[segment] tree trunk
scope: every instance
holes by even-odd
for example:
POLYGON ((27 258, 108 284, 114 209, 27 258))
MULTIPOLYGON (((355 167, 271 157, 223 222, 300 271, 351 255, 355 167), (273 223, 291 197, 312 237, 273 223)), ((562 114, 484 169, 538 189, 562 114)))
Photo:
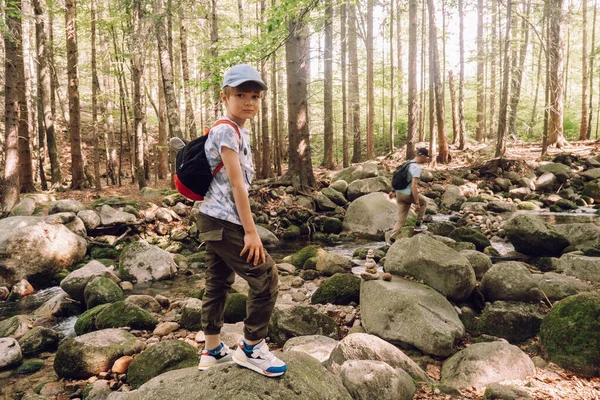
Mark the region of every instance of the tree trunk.
MULTIPOLYGON (((274 52, 271 56, 271 88, 270 92, 271 104, 271 113, 273 140, 272 139, 273 147, 274 161, 273 163, 276 175, 281 177, 282 171, 282 160, 280 144, 280 137, 278 107, 279 98, 277 76, 277 52, 274 52)), ((273 5, 275 5, 275 0, 273 0, 273 5)))
MULTIPOLYGON (((537 105, 538 101, 540 84, 542 68, 541 59, 543 51, 543 44, 544 43, 540 42, 539 47, 537 67, 537 74, 536 79, 534 100, 531 117, 528 130, 530 135, 533 130, 536 123, 537 115, 537 105)), ((544 19, 542 19, 542 32, 541 36, 544 37, 545 31, 546 23, 544 19)), ((545 14, 543 18, 546 18, 545 14)))
POLYGON ((400 106, 404 104, 403 79, 404 79, 403 60, 403 53, 402 40, 401 27, 402 15, 401 0, 396 0, 397 17, 396 20, 396 31, 397 51, 398 85, 398 103, 400 106))
POLYGON ((453 71, 449 69, 448 73, 449 77, 449 87, 451 99, 452 118, 453 128, 453 140, 452 144, 455 144, 460 134, 460 130, 459 125, 460 125, 458 113, 458 107, 457 103, 454 82, 453 71))
POLYGON ((423 142, 425 139, 425 112, 426 108, 425 99, 426 92, 425 85, 426 67, 425 69, 426 61, 425 53, 426 45, 426 2, 421 0, 421 71, 420 90, 421 88, 420 97, 419 120, 419 142, 423 142))
POLYGON ((582 30, 582 106, 581 115, 580 134, 579 139, 584 141, 587 137, 588 127, 588 111, 587 94, 589 75, 587 70, 589 61, 588 57, 587 28, 587 0, 582 0, 583 5, 582 10, 583 17, 582 30))
POLYGON ((351 118, 350 119, 351 131, 353 134, 353 150, 352 163, 358 163, 362 161, 361 125, 360 120, 359 86, 358 67, 357 34, 357 25, 356 6, 353 4, 348 4, 349 11, 348 32, 349 74, 349 98, 351 118))
MULTIPOLYGON (((210 55, 212 60, 216 60, 218 56, 218 45, 219 39, 218 30, 217 7, 217 0, 211 0, 211 4, 210 25, 211 29, 210 32, 210 55)), ((220 89, 218 85, 213 86, 213 106, 214 104, 213 112, 215 121, 220 117, 222 108, 221 104, 220 93, 220 89)), ((212 74, 211 79, 217 74, 217 71, 213 70, 211 72, 212 74)))
MULTIPOLYGON (((19 123, 20 178, 21 192, 26 193, 35 191, 33 161, 32 150, 36 148, 37 143, 36 136, 33 132, 34 123, 33 112, 31 105, 31 76, 29 64, 31 49, 30 41, 29 18, 22 20, 21 48, 20 53, 23 56, 18 59, 22 65, 17 69, 20 75, 19 86, 19 98, 21 113, 19 123)), ((31 14, 29 0, 23 0, 22 7, 23 15, 27 16, 31 14)))
POLYGON ((184 15, 184 8, 183 4, 179 4, 180 39, 181 53, 181 60, 182 72, 183 86, 185 101, 185 130, 187 133, 187 137, 192 140, 198 136, 195 120, 190 88, 190 75, 188 58, 187 37, 187 32, 184 15))
POLYGON ((96 58, 96 0, 90 0, 91 38, 91 58, 92 80, 92 128, 93 148, 94 158, 93 156, 94 172, 94 185, 97 192, 101 191, 100 162, 100 151, 98 127, 98 93, 100 89, 97 71, 96 58))
POLYGON ((444 101, 442 80, 440 74, 440 64, 437 40, 437 30, 435 9, 434 0, 428 0, 430 50, 432 66, 429 70, 433 73, 430 77, 434 83, 434 88, 435 108, 435 112, 437 124, 438 142, 438 150, 437 161, 446 164, 449 160, 448 146, 445 134, 444 117, 444 101))
POLYGON ((394 45, 393 47, 394 39, 394 26, 393 22, 394 18, 394 1, 392 0, 390 2, 390 71, 390 81, 389 85, 390 89, 390 113, 389 118, 390 122, 389 137, 390 143, 389 145, 390 151, 394 151, 395 147, 394 143, 395 121, 395 98, 394 98, 396 90, 394 80, 394 45))
POLYGON ((76 24, 76 0, 65 0, 65 13, 66 23, 65 23, 67 43, 67 67, 69 83, 68 85, 69 93, 69 129, 71 148, 72 189, 83 189, 86 185, 84 171, 84 162, 82 152, 80 125, 80 106, 78 84, 78 75, 77 71, 78 61, 78 50, 76 24))
POLYGON ((308 122, 308 93, 307 86, 310 76, 310 42, 307 28, 304 21, 298 19, 289 23, 290 36, 286 42, 287 80, 288 115, 289 137, 289 168, 284 178, 291 183, 296 192, 310 191, 316 183, 312 168, 309 128, 308 122))
POLYGON ((591 132, 593 112, 594 76, 594 69, 595 47, 596 15, 597 17, 597 4, 598 3, 594 2, 594 12, 592 28, 592 32, 591 49, 589 64, 589 101, 588 112, 589 112, 587 128, 586 138, 589 139, 591 138, 591 132))
POLYGON ((542 147, 541 154, 542 156, 547 153, 549 134, 549 121, 550 89, 550 54, 549 49, 551 44, 550 31, 550 4, 548 0, 544 4, 544 12, 546 35, 546 49, 545 53, 546 57, 546 65, 545 88, 545 97, 544 118, 542 138, 542 147))
POLYGON ((19 178, 19 151, 18 147, 19 135, 18 131, 19 125, 19 99, 17 83, 18 79, 17 63, 14 62, 20 57, 18 53, 21 32, 21 2, 18 0, 7 3, 4 11, 6 24, 4 32, 5 64, 5 85, 4 89, 5 107, 5 162, 2 186, 2 214, 8 214, 18 202, 20 189, 19 178))
POLYGON ((491 55, 490 78, 490 92, 489 96, 490 102, 490 110, 489 114, 491 123, 489 124, 488 139, 491 140, 494 138, 495 134, 493 121, 495 121, 496 113, 496 102, 497 74, 496 61, 499 54, 498 50, 499 48, 496 27, 500 25, 500 19, 497 5, 498 0, 491 0, 492 23, 491 26, 491 55))
POLYGON ((503 86, 501 98, 499 118, 497 136, 497 140, 495 156, 500 157, 504 156, 506 149, 505 139, 507 127, 508 97, 509 97, 510 83, 509 79, 510 75, 511 57, 511 30, 512 26, 511 22, 512 16, 512 0, 507 0, 507 7, 506 26, 504 52, 504 59, 503 86))
POLYGON ((347 38, 346 34, 347 14, 347 4, 343 2, 340 6, 340 24, 341 28, 340 37, 341 72, 342 100, 342 126, 343 168, 347 168, 350 164, 349 151, 348 124, 347 101, 347 44, 346 42, 347 38))
POLYGON ((477 0, 477 17, 478 15, 477 24, 477 116, 476 139, 480 143, 485 139, 484 134, 485 125, 484 120, 484 62, 483 22, 483 0, 477 0))
POLYGON ((409 23, 408 76, 408 115, 407 138, 406 160, 414 158, 416 147, 416 141, 418 129, 417 125, 418 121, 419 105, 417 94, 417 41, 418 19, 418 0, 409 0, 409 23))
MULTIPOLYGON (((271 152, 268 117, 269 109, 268 99, 264 95, 261 99, 261 117, 262 139, 262 176, 265 178, 269 178, 273 177, 273 171, 271 161, 271 152)), ((264 81, 266 80, 268 75, 266 66, 267 60, 265 59, 261 61, 261 70, 264 81)), ((266 0, 261 0, 261 21, 265 21, 266 5, 266 0)), ((267 34, 264 30, 260 33, 267 34)))
POLYGON ((564 0, 552 0, 550 7, 550 30, 549 28, 550 44, 548 49, 550 60, 550 66, 549 89, 550 94, 549 115, 549 133, 548 144, 561 148, 567 144, 563 130, 563 86, 565 81, 563 75, 563 44, 562 35, 563 13, 563 4, 564 0))
POLYGON ((331 0, 326 0, 325 5, 324 50, 324 141, 324 154, 322 164, 324 168, 332 170, 335 168, 334 159, 333 107, 333 34, 332 30, 333 18, 333 12, 331 0))
POLYGON ((373 32, 373 26, 374 22, 373 18, 374 6, 374 0, 367 0, 367 25, 366 42, 367 64, 366 78, 367 80, 367 100, 368 104, 367 119, 367 141, 366 158, 369 160, 373 158, 374 154, 374 126, 375 110, 374 87, 374 48, 373 43, 374 39, 373 32))
POLYGON ((143 123, 143 118, 142 103, 143 99, 142 90, 142 82, 144 71, 144 59, 145 33, 143 11, 141 0, 134 0, 132 13, 133 15, 132 26, 133 24, 132 56, 133 60, 132 65, 132 77, 134 89, 134 125, 135 171, 138 187, 140 190, 146 187, 144 156, 143 123))
POLYGON ((519 102, 522 83, 522 79, 526 56, 529 38, 529 25, 526 20, 530 19, 529 18, 531 7, 531 0, 523 1, 523 5, 526 9, 524 19, 521 23, 521 42, 518 57, 516 51, 515 51, 513 60, 512 61, 513 68, 512 73, 512 84, 510 100, 509 119, 508 125, 511 134, 517 137, 517 111, 519 102))
POLYGON ((458 122, 458 146, 459 150, 463 150, 465 147, 466 130, 464 108, 464 88, 465 84, 464 69, 464 19, 463 0, 458 0, 459 14, 459 57, 460 61, 459 82, 458 114, 459 121, 458 122))
POLYGON ((158 136, 159 156, 158 174, 160 179, 166 178, 168 171, 168 157, 169 153, 168 148, 168 132, 167 110, 164 87, 161 69, 159 64, 158 73, 158 136))

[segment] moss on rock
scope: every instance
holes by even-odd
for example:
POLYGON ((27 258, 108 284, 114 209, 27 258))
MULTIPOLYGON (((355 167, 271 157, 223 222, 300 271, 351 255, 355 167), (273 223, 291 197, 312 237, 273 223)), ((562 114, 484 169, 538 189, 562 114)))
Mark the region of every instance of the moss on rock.
POLYGON ((95 323, 97 329, 117 328, 127 326, 133 329, 149 330, 154 329, 158 322, 154 316, 140 307, 125 301, 117 301, 104 309, 97 315, 95 323))
POLYGON ((98 314, 106 308, 110 304, 102 304, 90 309, 89 309, 79 316, 75 324, 74 329, 77 336, 82 335, 96 330, 95 321, 98 314))
POLYGON ((473 243, 478 251, 483 251, 487 247, 491 245, 489 240, 481 232, 471 228, 464 227, 460 227, 453 230, 449 237, 459 242, 468 242, 473 243))
POLYGON ((120 286, 111 280, 105 277, 95 277, 85 286, 84 293, 84 298, 87 308, 93 308, 101 304, 113 303, 123 299, 123 291, 120 286))
POLYGON ((361 279, 357 276, 350 274, 345 274, 339 273, 332 276, 323 282, 314 293, 311 298, 312 304, 323 304, 330 303, 340 305, 346 305, 352 302, 359 303, 360 297, 360 287, 361 279))
POLYGON ((18 369, 17 368, 17 373, 22 374, 31 374, 38 371, 39 370, 45 366, 44 361, 32 360, 31 361, 27 361, 20 365, 18 369))
POLYGON ((239 293, 232 293, 228 295, 225 305, 224 314, 224 323, 236 323, 242 321, 246 318, 246 308, 247 296, 243 294, 239 293))
POLYGON ((291 255, 284 258, 283 261, 289 263, 293 265, 297 268, 302 268, 307 260, 310 258, 317 256, 322 247, 315 245, 310 245, 305 247, 297 252, 291 255))

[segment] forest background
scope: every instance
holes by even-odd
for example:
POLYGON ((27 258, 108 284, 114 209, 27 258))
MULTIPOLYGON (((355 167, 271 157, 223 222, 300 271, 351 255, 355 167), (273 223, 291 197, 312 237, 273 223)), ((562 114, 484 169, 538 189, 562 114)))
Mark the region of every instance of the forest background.
POLYGON ((139 0, 6 0, 1 10, 3 44, 0 50, 5 67, 0 77, 6 119, 0 139, 2 213, 8 213, 18 201, 20 193, 68 187, 78 189, 135 182, 142 189, 153 179, 166 179, 169 174, 167 139, 176 135, 190 140, 204 132, 223 112, 218 96, 222 74, 230 66, 244 62, 257 66, 269 87, 262 101, 260 114, 249 123, 258 177, 279 177, 279 181, 302 191, 314 186, 313 164, 332 170, 405 148, 409 159, 418 143, 428 143, 435 164, 450 161, 449 145, 461 150, 474 142, 492 144, 496 156, 504 156, 507 142, 542 141, 542 154, 551 146, 563 147, 571 140, 598 139, 598 66, 594 63, 598 47, 596 41, 597 1, 555 0, 354 0, 249 0, 203 1, 139 0))

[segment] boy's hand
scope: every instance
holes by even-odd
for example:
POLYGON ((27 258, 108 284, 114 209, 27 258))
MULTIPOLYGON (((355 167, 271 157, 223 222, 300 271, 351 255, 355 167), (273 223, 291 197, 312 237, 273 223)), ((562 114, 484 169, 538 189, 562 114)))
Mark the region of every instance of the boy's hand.
POLYGON ((246 260, 246 262, 250 262, 253 258, 253 265, 255 266, 266 261, 266 257, 264 248, 261 240, 257 232, 246 234, 244 236, 244 247, 241 252, 239 256, 243 257, 245 253, 248 253, 246 260))
POLYGON ((396 193, 394 191, 390 191, 388 195, 389 199, 394 199, 396 197, 396 193))

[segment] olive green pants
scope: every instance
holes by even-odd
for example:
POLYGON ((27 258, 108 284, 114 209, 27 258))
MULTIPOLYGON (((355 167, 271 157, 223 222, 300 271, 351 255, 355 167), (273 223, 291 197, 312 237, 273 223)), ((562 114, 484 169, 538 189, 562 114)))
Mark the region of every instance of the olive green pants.
POLYGON ((206 243, 207 247, 205 261, 207 268, 205 276, 206 286, 203 299, 201 323, 204 333, 209 335, 219 334, 223 325, 225 301, 235 278, 235 274, 246 280, 249 286, 249 292, 246 307, 247 315, 244 321, 244 335, 247 340, 260 340, 267 336, 269 322, 278 294, 278 275, 276 266, 270 255, 266 254, 266 261, 255 266, 251 263, 246 262, 247 253, 242 258, 240 254, 244 246, 244 231, 242 226, 199 213, 197 220, 200 241, 206 243))

